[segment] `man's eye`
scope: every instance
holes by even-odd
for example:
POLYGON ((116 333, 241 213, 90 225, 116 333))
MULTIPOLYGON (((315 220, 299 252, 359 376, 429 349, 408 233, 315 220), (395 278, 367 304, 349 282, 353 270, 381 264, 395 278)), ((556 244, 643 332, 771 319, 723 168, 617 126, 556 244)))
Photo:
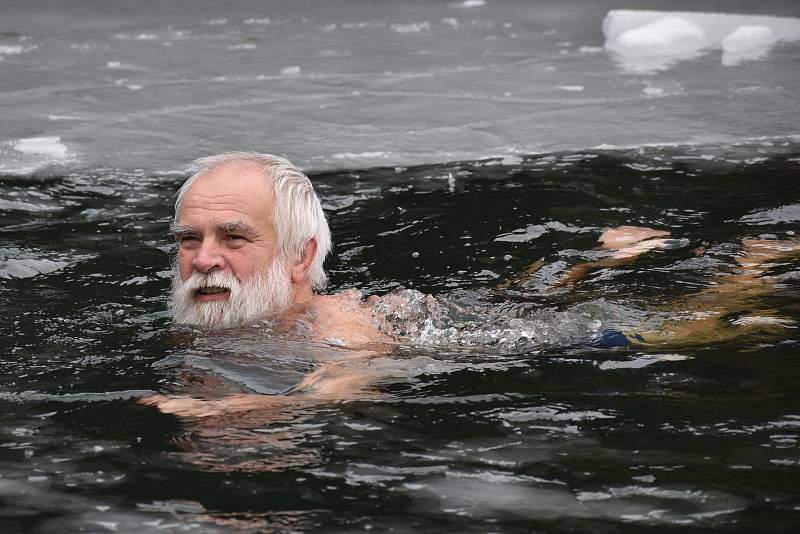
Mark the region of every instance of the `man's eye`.
POLYGON ((178 242, 183 245, 187 245, 195 243, 199 241, 198 237, 196 236, 181 236, 178 238, 178 242))
POLYGON ((233 243, 241 243, 245 241, 246 241, 245 237, 238 235, 228 235, 229 236, 226 236, 227 240, 233 243))

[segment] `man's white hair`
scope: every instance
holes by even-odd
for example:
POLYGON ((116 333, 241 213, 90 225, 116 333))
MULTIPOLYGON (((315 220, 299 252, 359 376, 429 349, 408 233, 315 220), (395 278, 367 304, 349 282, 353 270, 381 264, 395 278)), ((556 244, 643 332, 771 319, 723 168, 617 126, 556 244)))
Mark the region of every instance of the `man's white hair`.
POLYGON ((193 162, 193 173, 179 189, 177 195, 174 222, 177 224, 185 195, 191 186, 199 177, 224 165, 244 165, 258 167, 265 179, 265 187, 271 187, 274 194, 274 204, 272 212, 272 223, 277 235, 277 245, 276 260, 294 263, 302 258, 306 244, 311 238, 317 242, 317 249, 308 274, 313 289, 322 290, 328 281, 323 266, 324 261, 331 248, 331 239, 330 230, 319 200, 308 177, 286 158, 254 152, 229 152, 218 155, 201 158, 193 162))

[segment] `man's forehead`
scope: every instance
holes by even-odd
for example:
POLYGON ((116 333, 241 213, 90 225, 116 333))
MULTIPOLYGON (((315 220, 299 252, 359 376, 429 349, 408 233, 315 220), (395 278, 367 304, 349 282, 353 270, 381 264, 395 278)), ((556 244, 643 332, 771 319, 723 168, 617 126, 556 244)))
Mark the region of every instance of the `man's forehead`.
POLYGON ((201 217, 215 224, 246 222, 263 222, 268 220, 268 215, 271 210, 273 195, 266 179, 260 169, 252 165, 235 165, 230 164, 221 166, 199 176, 191 185, 187 191, 181 206, 180 219, 201 217))
POLYGON ((257 201, 272 202, 272 188, 268 186, 268 181, 260 168, 251 164, 225 164, 200 175, 188 189, 186 197, 211 195, 209 196, 226 195, 233 196, 240 195, 244 198, 257 201))

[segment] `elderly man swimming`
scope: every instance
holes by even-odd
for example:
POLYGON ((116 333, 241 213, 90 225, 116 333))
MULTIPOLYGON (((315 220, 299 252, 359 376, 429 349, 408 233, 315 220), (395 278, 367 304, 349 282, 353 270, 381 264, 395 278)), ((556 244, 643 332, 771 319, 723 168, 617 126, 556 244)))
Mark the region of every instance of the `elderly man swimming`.
MULTIPOLYGON (((170 301, 177 323, 217 328, 240 326, 266 319, 273 319, 289 328, 300 326, 311 340, 351 346, 396 341, 386 330, 386 317, 379 311, 399 304, 397 294, 362 300, 360 291, 350 290, 331 295, 319 294, 328 281, 322 265, 331 248, 330 230, 319 200, 309 179, 289 161, 280 157, 250 152, 233 152, 196 160, 197 170, 179 189, 172 228, 179 244, 170 301)), ((648 250, 670 248, 679 240, 670 240, 668 232, 639 227, 624 226, 605 230, 600 237, 600 248, 613 251, 608 258, 572 267, 557 285, 574 284, 592 269, 624 265, 648 250)), ((746 240, 740 263, 748 269, 736 276, 721 275, 711 297, 701 292, 698 296, 705 306, 722 299, 721 308, 735 307, 728 296, 741 294, 747 288, 768 291, 770 287, 761 276, 762 265, 773 257, 798 250, 798 242, 746 240)), ((519 279, 512 279, 507 284, 521 283, 519 279)))
MULTIPOLYGON (((386 332, 386 318, 379 311, 396 305, 397 294, 363 300, 359 291, 351 290, 328 296, 317 293, 327 283, 322 264, 331 247, 330 231, 319 201, 308 178, 285 158, 249 152, 234 152, 197 160, 197 170, 179 189, 173 228, 178 244, 170 302, 177 323, 216 328, 236 327, 270 319, 289 328, 299 327, 311 340, 350 346, 400 341, 386 332)), ((771 287, 764 273, 769 260, 800 250, 800 241, 745 240, 740 261, 742 272, 721 275, 713 287, 698 293, 694 299, 703 310, 722 309, 705 322, 685 321, 637 339, 669 344, 697 341, 698 334, 720 336, 737 334, 717 319, 723 311, 737 308, 767 293, 771 287)), ((644 252, 673 245, 668 232, 626 226, 605 230, 600 237, 600 248, 611 251, 607 259, 574 266, 565 273, 559 285, 574 284, 592 269, 614 267, 628 263, 644 252)), ((156 395, 140 400, 165 412, 190 416, 205 416, 264 409, 271 414, 277 406, 293 405, 299 398, 243 394, 214 399, 156 395)), ((372 370, 335 364, 320 366, 294 388, 306 393, 306 399, 329 399, 360 398, 377 379, 372 370)), ((506 285, 522 284, 542 263, 538 262, 506 285)), ((363 352, 374 355, 383 351, 379 349, 363 352)), ((354 357, 364 357, 357 351, 352 352, 354 357)))

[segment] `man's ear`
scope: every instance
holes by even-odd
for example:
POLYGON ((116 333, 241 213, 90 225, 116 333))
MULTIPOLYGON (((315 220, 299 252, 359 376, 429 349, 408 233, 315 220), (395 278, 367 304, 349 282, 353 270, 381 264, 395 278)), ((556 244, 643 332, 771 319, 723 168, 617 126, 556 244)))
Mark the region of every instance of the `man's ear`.
POLYGON ((317 249, 317 241, 313 238, 307 241, 303 249, 302 257, 291 267, 291 281, 295 284, 301 284, 307 277, 308 272, 315 257, 317 249))

